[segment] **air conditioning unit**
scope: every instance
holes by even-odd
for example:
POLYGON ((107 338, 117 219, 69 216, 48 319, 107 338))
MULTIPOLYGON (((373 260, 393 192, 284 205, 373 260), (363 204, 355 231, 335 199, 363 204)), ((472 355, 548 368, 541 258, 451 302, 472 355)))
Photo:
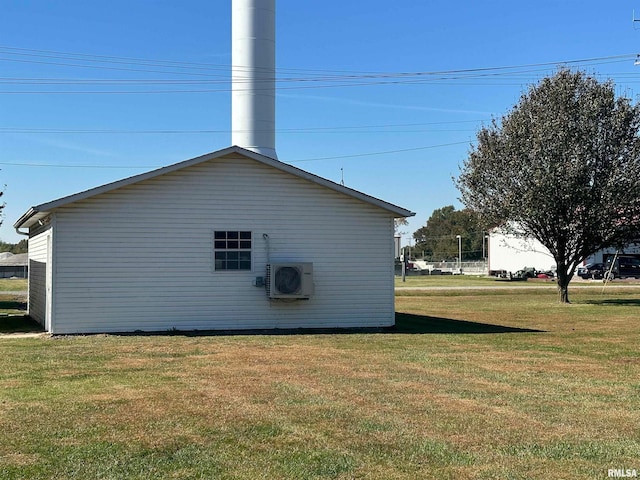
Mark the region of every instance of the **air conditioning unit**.
POLYGON ((288 263, 275 263, 267 264, 266 286, 267 292, 267 296, 271 299, 309 299, 313 293, 313 263, 298 263, 290 262, 288 263))

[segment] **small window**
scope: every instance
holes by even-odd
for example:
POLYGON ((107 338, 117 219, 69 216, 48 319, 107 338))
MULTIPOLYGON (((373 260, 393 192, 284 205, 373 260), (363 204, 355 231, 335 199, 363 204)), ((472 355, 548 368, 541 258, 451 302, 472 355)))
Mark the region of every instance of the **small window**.
POLYGON ((250 231, 214 231, 214 256, 215 270, 228 270, 232 271, 245 270, 251 270, 251 260, 252 236, 250 231))

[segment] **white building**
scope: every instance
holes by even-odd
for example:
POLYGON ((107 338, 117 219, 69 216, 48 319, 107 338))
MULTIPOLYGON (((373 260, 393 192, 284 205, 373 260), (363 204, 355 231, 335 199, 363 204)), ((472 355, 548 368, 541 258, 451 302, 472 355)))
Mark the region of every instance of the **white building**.
POLYGON ((394 218, 410 216, 414 213, 267 157, 235 146, 31 208, 13 226, 29 234, 29 315, 54 334, 137 331, 351 327, 381 327, 394 325, 394 218), (291 291, 286 284, 283 289, 284 298, 270 298, 263 283, 269 266, 283 262, 305 269, 305 279, 291 291))
POLYGON ((27 278, 28 274, 28 255, 24 253, 19 254, 15 254, 8 252, 2 252, 0 255, 0 278, 9 278, 14 277, 23 278, 27 278))
POLYGON ((519 237, 515 235, 505 233, 495 228, 489 235, 488 242, 488 268, 489 272, 496 271, 504 271, 514 273, 526 267, 533 268, 540 271, 555 270, 555 262, 548 249, 535 239, 519 237))
MULTIPOLYGON (((539 271, 556 270, 555 261, 548 249, 535 239, 519 237, 512 234, 507 234, 495 228, 490 234, 488 240, 488 271, 505 271, 514 273, 526 267, 534 268, 539 271)), ((599 251, 583 260, 583 264, 592 263, 604 263, 609 256, 613 256, 616 252, 616 248, 607 248, 599 251)), ((640 244, 631 244, 617 252, 621 254, 640 255, 640 244)))
POLYGON ((590 256, 585 259, 584 264, 591 263, 605 263, 608 257, 613 257, 616 253, 616 252, 620 255, 629 255, 640 256, 640 244, 634 243, 626 246, 618 251, 614 248, 610 248, 601 250, 590 256))
POLYGON ((235 146, 31 208, 13 226, 29 236, 29 315, 43 324, 49 333, 72 333, 183 330, 355 327, 381 327, 394 325, 394 218, 412 216, 412 212, 319 177, 277 160, 275 141, 275 0, 233 0, 232 43, 232 142, 235 146))

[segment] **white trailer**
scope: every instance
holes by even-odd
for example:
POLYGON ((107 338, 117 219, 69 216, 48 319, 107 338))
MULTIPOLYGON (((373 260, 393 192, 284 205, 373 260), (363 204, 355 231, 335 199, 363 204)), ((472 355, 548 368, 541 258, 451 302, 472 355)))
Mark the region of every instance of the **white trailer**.
POLYGON ((514 273, 526 267, 541 271, 547 271, 556 269, 555 261, 550 253, 541 243, 534 239, 521 237, 496 229, 489 233, 488 244, 488 268, 489 272, 503 271, 514 273))

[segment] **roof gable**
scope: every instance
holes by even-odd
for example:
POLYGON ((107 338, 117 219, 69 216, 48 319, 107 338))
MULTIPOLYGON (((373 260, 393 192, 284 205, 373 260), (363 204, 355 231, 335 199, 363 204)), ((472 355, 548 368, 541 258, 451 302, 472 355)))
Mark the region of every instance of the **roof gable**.
POLYGON ((279 170, 309 181, 335 191, 357 199, 385 210, 397 217, 407 217, 415 215, 413 212, 318 176, 277 160, 245 149, 237 146, 227 148, 154 170, 117 181, 32 207, 15 222, 14 228, 28 228, 57 208, 101 194, 189 167, 232 154, 238 154, 279 170))

